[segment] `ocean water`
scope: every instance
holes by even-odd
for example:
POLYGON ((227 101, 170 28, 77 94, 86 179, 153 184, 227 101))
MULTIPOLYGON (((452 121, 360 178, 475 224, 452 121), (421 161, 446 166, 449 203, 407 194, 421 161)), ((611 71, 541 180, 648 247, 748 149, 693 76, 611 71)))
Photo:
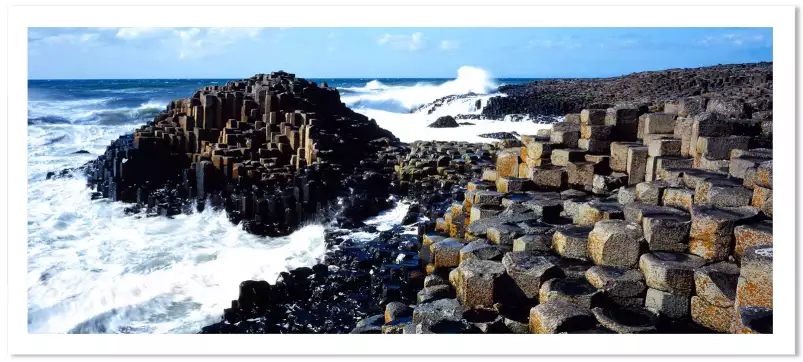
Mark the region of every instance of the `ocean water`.
MULTIPOLYGON (((124 204, 107 200, 91 200, 84 176, 47 180, 47 172, 77 167, 101 155, 112 140, 149 120, 172 100, 189 96, 202 86, 225 83, 229 79, 149 79, 140 80, 29 80, 28 112, 28 330, 32 333, 194 333, 204 326, 218 321, 223 311, 237 295, 240 281, 251 279, 263 279, 272 282, 281 271, 300 266, 311 266, 325 253, 324 236, 325 225, 309 224, 287 237, 269 238, 251 235, 229 222, 224 213, 207 207, 204 212, 170 218, 124 214, 124 204)), ((529 122, 512 122, 508 118, 500 120, 466 120, 476 125, 445 129, 426 128, 428 124, 441 115, 478 114, 477 99, 484 106, 500 84, 524 83, 530 79, 494 79, 482 69, 462 67, 454 79, 309 79, 340 89, 342 102, 373 119, 405 142, 421 139, 487 141, 477 135, 488 132, 511 131, 527 134, 547 126, 529 122), (457 94, 470 95, 439 108, 434 114, 410 111, 441 97, 457 94)), ((370 220, 382 230, 401 223, 408 205, 400 200, 394 208, 370 220)), ((369 240, 376 235, 354 234, 358 238, 369 240)))

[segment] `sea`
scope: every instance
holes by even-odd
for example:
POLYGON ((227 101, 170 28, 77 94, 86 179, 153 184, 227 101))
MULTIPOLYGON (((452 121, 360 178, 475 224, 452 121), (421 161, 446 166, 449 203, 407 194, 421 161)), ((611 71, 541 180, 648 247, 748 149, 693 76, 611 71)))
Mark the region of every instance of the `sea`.
MULTIPOLYGON (((29 333, 196 333, 202 327, 219 321, 223 311, 237 296, 240 281, 252 279, 274 281, 280 272, 296 267, 313 265, 325 254, 324 231, 332 225, 308 224, 287 237, 274 238, 251 235, 229 221, 224 212, 208 208, 194 214, 165 217, 125 214, 125 204, 104 199, 93 200, 84 175, 47 180, 48 172, 78 167, 102 154, 111 141, 150 120, 172 100, 191 96, 193 92, 207 85, 221 85, 232 79, 104 79, 96 80, 28 80, 28 251, 27 255, 28 325, 29 333)), ((514 118, 458 120, 473 123, 455 128, 427 128, 428 124, 443 115, 479 115, 490 97, 505 95, 497 92, 499 85, 525 83, 535 79, 493 78, 485 69, 463 66, 452 79, 371 78, 359 79, 310 79, 339 89, 342 103, 373 119, 405 142, 419 140, 492 141, 479 134, 504 131, 533 134, 549 125, 514 118), (449 95, 465 95, 430 112, 417 108, 449 95)), ((399 199, 392 208, 367 221, 381 232, 401 223, 409 204, 399 199)), ((379 234, 355 233, 354 237, 367 242, 379 234)))

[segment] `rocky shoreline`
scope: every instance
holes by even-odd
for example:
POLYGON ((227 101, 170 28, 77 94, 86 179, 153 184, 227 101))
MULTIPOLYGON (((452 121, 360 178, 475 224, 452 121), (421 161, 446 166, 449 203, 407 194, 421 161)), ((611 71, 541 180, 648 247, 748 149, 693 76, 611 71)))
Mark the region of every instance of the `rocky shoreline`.
POLYGON ((772 69, 770 63, 642 73, 600 80, 553 80, 499 89, 509 96, 489 99, 482 116, 537 113, 564 116, 565 120, 535 135, 499 134, 494 143, 439 142, 419 141, 406 145, 372 121, 341 104, 338 91, 280 71, 205 89, 173 102, 151 122, 112 143, 105 154, 83 168, 97 196, 131 203, 131 210, 167 216, 210 206, 224 208, 231 221, 258 235, 285 235, 311 219, 333 224, 326 234, 327 254, 319 264, 282 273, 276 281, 243 281, 239 295, 218 323, 203 328, 202 333, 772 333, 772 69), (410 204, 403 224, 382 232, 361 222, 396 202, 410 204), (366 243, 349 236, 355 230, 379 235, 366 243))

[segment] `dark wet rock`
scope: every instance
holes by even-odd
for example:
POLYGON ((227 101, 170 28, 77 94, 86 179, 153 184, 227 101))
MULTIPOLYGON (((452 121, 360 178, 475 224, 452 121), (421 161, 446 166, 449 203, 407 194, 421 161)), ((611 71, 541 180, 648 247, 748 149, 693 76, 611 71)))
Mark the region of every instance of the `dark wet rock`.
POLYGON ((506 132, 497 132, 493 133, 479 134, 478 137, 501 140, 502 139, 517 139, 516 135, 514 133, 506 132))
POLYGON ((459 125, 454 118, 455 117, 449 116, 444 116, 440 117, 434 122, 428 125, 428 127, 433 128, 450 128, 459 127, 459 125))

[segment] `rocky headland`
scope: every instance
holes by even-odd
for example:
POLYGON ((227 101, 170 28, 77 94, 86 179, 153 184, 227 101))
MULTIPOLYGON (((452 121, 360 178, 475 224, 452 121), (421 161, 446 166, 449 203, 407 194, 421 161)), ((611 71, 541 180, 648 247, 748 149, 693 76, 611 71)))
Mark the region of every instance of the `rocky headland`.
POLYGON ((642 73, 607 79, 547 80, 499 89, 508 96, 491 98, 482 112, 487 118, 510 114, 561 115, 565 120, 532 136, 499 133, 493 143, 416 141, 405 145, 375 122, 341 104, 338 91, 279 71, 200 90, 188 98, 174 101, 151 122, 111 143, 105 154, 83 168, 97 196, 131 203, 131 210, 168 216, 209 206, 224 209, 231 220, 258 235, 286 235, 308 220, 328 223, 326 256, 316 266, 285 271, 274 281, 242 281, 238 295, 219 322, 204 328, 201 333, 772 333, 772 63, 761 63, 642 73), (353 240, 348 231, 377 231, 361 221, 391 206, 395 199, 410 204, 403 224, 366 243, 353 240))

